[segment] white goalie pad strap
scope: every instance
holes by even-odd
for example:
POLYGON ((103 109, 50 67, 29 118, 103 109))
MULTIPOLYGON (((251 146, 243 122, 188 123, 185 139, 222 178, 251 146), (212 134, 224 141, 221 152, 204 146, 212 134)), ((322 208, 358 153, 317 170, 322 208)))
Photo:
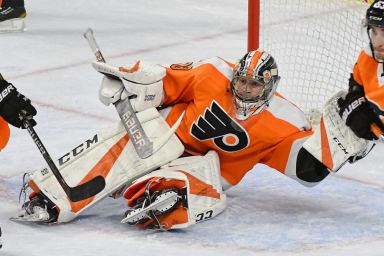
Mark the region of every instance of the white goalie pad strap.
MULTIPOLYGON (((214 217, 220 213, 223 212, 226 207, 226 196, 223 192, 220 181, 220 170, 219 159, 217 153, 213 151, 209 151, 205 156, 195 156, 179 158, 164 166, 160 169, 149 174, 135 181, 132 187, 136 184, 150 180, 152 178, 163 178, 184 181, 186 185, 188 209, 187 207, 188 220, 184 223, 178 223, 173 225, 170 229, 177 229, 184 228, 197 223, 214 217)), ((130 188, 128 188, 125 194, 125 196, 130 194, 130 188)))
POLYGON ((369 141, 357 137, 341 118, 338 112, 339 110, 337 102, 338 98, 346 96, 346 91, 341 91, 336 94, 326 103, 320 123, 314 130, 314 134, 303 144, 303 147, 326 166, 330 171, 336 171, 351 157, 362 154, 366 150, 369 145, 369 141))
MULTIPOLYGON (((161 149, 151 156, 145 159, 141 159, 137 154, 131 143, 121 122, 114 125, 95 135, 59 158, 55 163, 69 186, 74 187, 99 175, 104 176, 106 183, 106 187, 99 193, 95 196, 75 203, 70 201, 48 167, 31 174, 29 183, 34 190, 39 190, 45 194, 60 210, 58 222, 66 222, 71 220, 79 214, 103 198, 123 187, 139 177, 179 157, 184 152, 184 147, 175 134, 169 140, 161 149)), ((167 132, 170 128, 163 118, 161 117, 156 109, 152 108, 138 113, 138 117, 149 137, 154 140, 167 132)))

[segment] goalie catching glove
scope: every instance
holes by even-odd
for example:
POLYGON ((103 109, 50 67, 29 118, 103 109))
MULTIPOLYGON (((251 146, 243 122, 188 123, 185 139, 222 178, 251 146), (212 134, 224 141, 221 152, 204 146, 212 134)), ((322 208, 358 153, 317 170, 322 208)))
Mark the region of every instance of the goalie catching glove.
POLYGON ((93 66, 97 71, 106 75, 103 80, 99 92, 99 98, 102 103, 106 105, 113 104, 119 100, 123 100, 127 97, 130 97, 130 101, 133 107, 136 112, 142 111, 151 107, 157 107, 161 105, 164 95, 162 78, 167 74, 165 68, 161 66, 138 61, 129 67, 117 67, 101 62, 93 62, 93 66))

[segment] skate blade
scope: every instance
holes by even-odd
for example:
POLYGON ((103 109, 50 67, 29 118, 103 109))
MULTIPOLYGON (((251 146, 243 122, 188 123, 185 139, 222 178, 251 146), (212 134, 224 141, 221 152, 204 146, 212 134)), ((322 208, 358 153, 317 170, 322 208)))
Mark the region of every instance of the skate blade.
POLYGON ((171 208, 178 202, 180 197, 177 193, 173 191, 169 191, 169 192, 163 194, 156 198, 155 202, 145 208, 133 210, 132 212, 128 213, 126 217, 122 220, 121 219, 121 223, 129 223, 127 224, 136 223, 145 218, 147 218, 147 212, 152 210, 153 211, 161 211, 159 212, 165 211, 171 208))
POLYGON ((0 22, 0 33, 17 32, 22 32, 26 30, 25 22, 25 18, 14 18, 16 19, 12 19, 0 22))
POLYGON ((42 210, 33 214, 29 214, 23 211, 17 216, 13 217, 10 218, 10 220, 15 222, 30 223, 38 223, 47 224, 47 220, 49 219, 49 213, 45 211, 42 210))

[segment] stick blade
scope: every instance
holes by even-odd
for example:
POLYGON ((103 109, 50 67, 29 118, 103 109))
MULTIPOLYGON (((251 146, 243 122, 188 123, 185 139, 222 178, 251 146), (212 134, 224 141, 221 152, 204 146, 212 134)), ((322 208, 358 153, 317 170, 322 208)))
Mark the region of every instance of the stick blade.
POLYGON ((73 202, 77 202, 94 196, 100 192, 104 189, 106 185, 105 180, 102 176, 96 176, 95 178, 87 182, 82 184, 75 187, 70 188, 68 195, 69 199, 73 202))

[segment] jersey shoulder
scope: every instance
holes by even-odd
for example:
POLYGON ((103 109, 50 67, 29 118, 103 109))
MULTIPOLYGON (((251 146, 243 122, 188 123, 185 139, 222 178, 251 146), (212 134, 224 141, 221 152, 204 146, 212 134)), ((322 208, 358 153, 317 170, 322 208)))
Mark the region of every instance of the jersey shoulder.
POLYGON ((207 59, 201 60, 199 61, 194 64, 194 68, 202 68, 210 72, 218 72, 229 80, 232 80, 233 74, 233 70, 234 64, 231 63, 220 57, 213 57, 207 59))
POLYGON ((278 93, 275 93, 274 97, 271 100, 268 108, 267 109, 271 114, 277 118, 285 121, 296 127, 300 130, 310 130, 311 128, 310 123, 304 113, 301 109, 278 93))

